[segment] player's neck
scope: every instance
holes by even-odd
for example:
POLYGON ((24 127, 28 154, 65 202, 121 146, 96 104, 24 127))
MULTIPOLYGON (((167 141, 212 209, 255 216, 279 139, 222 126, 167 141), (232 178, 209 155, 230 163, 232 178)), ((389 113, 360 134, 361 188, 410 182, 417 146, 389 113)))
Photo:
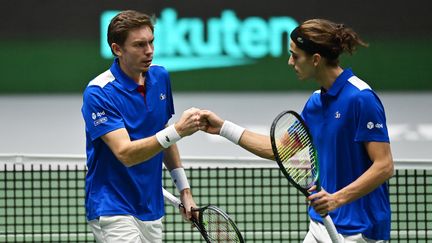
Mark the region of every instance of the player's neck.
POLYGON ((122 64, 122 62, 119 62, 121 70, 130 78, 134 81, 139 85, 144 85, 145 79, 145 73, 140 72, 142 71, 137 72, 130 69, 125 65, 122 64))
POLYGON ((343 69, 339 66, 335 66, 337 67, 330 67, 322 68, 317 74, 316 80, 324 89, 329 90, 335 81, 338 76, 343 72, 343 69))

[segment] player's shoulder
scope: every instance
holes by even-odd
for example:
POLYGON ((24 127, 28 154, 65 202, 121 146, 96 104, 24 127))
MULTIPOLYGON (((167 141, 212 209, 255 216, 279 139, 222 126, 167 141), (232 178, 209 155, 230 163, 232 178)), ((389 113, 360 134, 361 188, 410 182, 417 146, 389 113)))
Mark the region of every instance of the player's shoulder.
POLYGON ((150 72, 151 72, 155 74, 160 74, 167 75, 168 73, 167 69, 164 66, 156 64, 151 64, 150 68, 150 72))
POLYGON ((319 106, 321 102, 320 95, 321 97, 321 90, 319 89, 314 91, 313 91, 311 95, 309 97, 305 105, 307 107, 312 107, 319 106))
POLYGON ((350 100, 355 104, 369 104, 368 106, 372 105, 373 104, 381 104, 381 100, 377 94, 367 83, 356 76, 354 76, 349 79, 348 80, 351 85, 350 100))
POLYGON ((349 88, 349 92, 345 92, 346 95, 350 96, 356 100, 361 99, 365 99, 369 98, 376 97, 376 95, 374 91, 369 84, 364 81, 358 77, 356 76, 352 76, 347 80, 348 82, 349 88))
POLYGON ((108 84, 112 82, 116 79, 111 71, 109 69, 107 70, 96 77, 89 82, 87 88, 92 87, 98 87, 103 88, 108 84))
POLYGON ((318 90, 313 91, 309 98, 311 100, 313 100, 320 99, 321 93, 321 89, 316 89, 318 90))
POLYGON ((351 86, 352 87, 357 90, 360 91, 368 90, 372 90, 372 88, 364 81, 358 77, 357 76, 353 76, 349 78, 348 77, 348 82, 351 86))
POLYGON ((313 91, 311 95, 309 96, 309 100, 313 100, 320 99, 321 91, 320 89, 313 91))
POLYGON ((97 95, 99 96, 103 94, 104 92, 103 90, 111 83, 116 80, 116 79, 110 70, 106 70, 106 71, 100 74, 91 80, 88 84, 83 93, 84 99, 85 99, 91 96, 97 95))

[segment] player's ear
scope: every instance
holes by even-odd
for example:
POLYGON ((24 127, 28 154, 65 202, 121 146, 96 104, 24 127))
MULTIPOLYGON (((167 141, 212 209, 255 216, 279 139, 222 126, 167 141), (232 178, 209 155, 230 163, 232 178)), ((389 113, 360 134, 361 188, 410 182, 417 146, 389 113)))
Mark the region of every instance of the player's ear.
POLYGON ((116 56, 120 56, 122 55, 122 51, 121 46, 115 43, 112 43, 111 46, 112 51, 113 51, 116 56))
POLYGON ((317 67, 322 59, 321 55, 316 53, 312 55, 312 59, 314 67, 317 67))

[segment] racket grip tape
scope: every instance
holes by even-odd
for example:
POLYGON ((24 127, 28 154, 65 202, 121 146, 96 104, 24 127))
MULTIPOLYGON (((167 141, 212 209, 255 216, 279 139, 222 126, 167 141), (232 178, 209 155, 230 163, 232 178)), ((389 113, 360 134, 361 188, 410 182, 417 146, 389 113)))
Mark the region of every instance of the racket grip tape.
POLYGON ((180 208, 181 203, 182 204, 180 200, 169 192, 167 191, 163 188, 162 187, 163 193, 164 198, 177 208, 180 208))
POLYGON ((343 241, 342 237, 339 235, 333 222, 330 216, 330 215, 327 214, 326 216, 322 216, 322 220, 325 227, 333 243, 342 243, 343 241))

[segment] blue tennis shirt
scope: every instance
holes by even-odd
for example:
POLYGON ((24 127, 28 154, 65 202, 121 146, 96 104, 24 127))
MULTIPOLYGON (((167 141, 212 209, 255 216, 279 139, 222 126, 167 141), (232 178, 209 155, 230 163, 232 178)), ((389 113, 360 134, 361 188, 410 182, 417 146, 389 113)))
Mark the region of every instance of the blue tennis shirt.
POLYGON ((115 156, 100 137, 107 133, 122 128, 127 130, 132 141, 152 136, 159 131, 163 129, 174 113, 174 109, 169 76, 166 70, 160 66, 152 66, 145 74, 145 98, 138 90, 138 85, 121 70, 118 63, 118 59, 115 59, 110 69, 101 74, 90 82, 84 92, 83 97, 82 115, 85 121, 87 163, 88 171, 86 177, 86 197, 85 202, 87 219, 92 220, 104 215, 131 215, 143 221, 160 219, 164 214, 164 202, 162 192, 162 152, 152 158, 137 165, 129 167, 124 166, 115 156))
MULTIPOLYGON (((318 153, 319 170, 322 187, 331 194, 338 191, 358 178, 371 166, 372 162, 368 156, 364 143, 373 141, 380 142, 389 142, 384 109, 380 100, 367 84, 354 75, 350 69, 345 69, 326 93, 321 90, 314 92, 305 105, 302 115, 309 128, 318 153)), ((388 185, 385 183, 367 195, 329 213, 332 218, 339 233, 347 235, 362 233, 369 239, 386 240, 390 239, 390 229, 391 213, 389 200, 388 185)), ((309 213, 311 218, 316 221, 322 222, 321 217, 310 206, 309 213)))

